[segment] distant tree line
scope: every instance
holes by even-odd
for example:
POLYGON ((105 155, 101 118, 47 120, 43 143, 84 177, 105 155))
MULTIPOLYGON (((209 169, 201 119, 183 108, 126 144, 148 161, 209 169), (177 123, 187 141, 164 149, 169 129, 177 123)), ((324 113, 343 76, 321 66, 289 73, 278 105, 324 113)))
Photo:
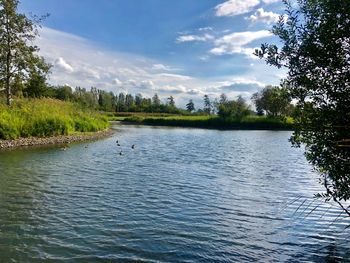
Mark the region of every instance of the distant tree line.
POLYGON ((35 78, 31 79, 24 85, 16 88, 15 95, 20 97, 37 98, 47 97, 67 101, 77 102, 84 107, 109 112, 138 112, 161 113, 171 113, 178 114, 184 111, 176 107, 173 95, 168 97, 165 103, 162 103, 160 97, 156 93, 152 98, 147 98, 140 94, 135 95, 122 93, 116 94, 93 87, 88 90, 84 88, 78 87, 74 89, 67 85, 61 86, 50 86, 46 84, 46 79, 41 76, 35 76, 35 78))
POLYGON ((274 117, 283 117, 292 115, 294 107, 291 101, 291 97, 286 87, 268 86, 253 95, 251 99, 255 107, 255 113, 243 97, 239 96, 235 99, 229 99, 226 94, 222 94, 217 98, 211 99, 207 94, 203 96, 203 103, 202 107, 196 107, 192 99, 186 104, 186 109, 182 109, 177 107, 173 96, 169 96, 163 103, 157 93, 150 97, 145 97, 139 93, 135 95, 122 93, 116 94, 93 87, 88 90, 84 88, 78 87, 74 89, 67 85, 59 86, 51 86, 47 84, 46 75, 34 74, 25 83, 21 82, 13 86, 12 90, 12 94, 18 97, 33 98, 41 98, 45 97, 59 99, 59 100, 76 102, 83 107, 109 112, 134 112, 157 113, 182 114, 213 115, 217 115, 223 118, 231 118, 240 119, 249 115, 254 115, 274 117))

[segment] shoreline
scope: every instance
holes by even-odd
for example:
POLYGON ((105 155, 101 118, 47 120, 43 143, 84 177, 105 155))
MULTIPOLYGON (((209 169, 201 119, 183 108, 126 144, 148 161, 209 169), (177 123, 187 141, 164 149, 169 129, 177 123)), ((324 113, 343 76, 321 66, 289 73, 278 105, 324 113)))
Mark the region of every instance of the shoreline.
POLYGON ((113 133, 113 131, 110 127, 109 129, 101 131, 90 133, 86 133, 71 135, 64 135, 49 137, 34 137, 20 138, 12 140, 0 140, 0 150, 12 149, 26 147, 40 146, 51 145, 61 145, 74 143, 78 142, 89 141, 100 139, 111 136, 113 133))
POLYGON ((177 120, 157 119, 153 119, 149 118, 151 119, 137 120, 127 119, 119 121, 122 125, 137 125, 150 126, 169 127, 190 128, 194 128, 214 130, 260 130, 283 131, 294 131, 292 125, 284 123, 274 123, 254 122, 250 123, 248 122, 244 123, 234 122, 222 122, 198 121, 177 120))

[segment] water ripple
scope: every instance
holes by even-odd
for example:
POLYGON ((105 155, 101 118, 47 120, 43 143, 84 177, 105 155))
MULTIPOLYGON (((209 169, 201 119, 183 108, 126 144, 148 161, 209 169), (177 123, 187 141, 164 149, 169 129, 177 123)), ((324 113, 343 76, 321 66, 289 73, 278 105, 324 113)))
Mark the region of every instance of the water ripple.
POLYGON ((45 260, 57 262, 199 262, 320 262, 348 260, 350 256, 350 219, 342 214, 338 206, 312 198, 314 194, 323 190, 317 182, 318 177, 306 162, 301 149, 291 148, 288 139, 290 132, 250 131, 221 131, 189 129, 118 126, 114 137, 94 142, 73 145, 65 152, 54 147, 0 152, 0 262, 41 262, 45 260), (122 147, 117 147, 115 142, 118 138, 122 147), (136 144, 136 150, 131 149, 132 144, 136 144), (119 155, 121 149, 124 155, 119 155))

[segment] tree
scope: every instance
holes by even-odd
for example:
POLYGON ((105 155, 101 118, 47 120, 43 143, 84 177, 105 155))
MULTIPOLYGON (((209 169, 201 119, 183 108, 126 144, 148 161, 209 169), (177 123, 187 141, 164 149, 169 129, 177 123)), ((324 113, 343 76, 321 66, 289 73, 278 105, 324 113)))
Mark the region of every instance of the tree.
POLYGON ((175 107, 175 101, 173 96, 171 96, 166 100, 168 101, 168 105, 171 107, 175 107))
MULTIPOLYGON (((297 101, 295 113, 295 131, 291 139, 294 146, 306 145, 306 156, 308 160, 322 175, 322 181, 326 189, 326 193, 321 195, 327 200, 332 199, 339 203, 350 199, 350 79, 350 0, 299 0, 296 6, 285 0, 287 18, 280 18, 279 22, 274 26, 272 32, 282 40, 283 46, 279 48, 272 44, 263 44, 260 50, 256 50, 256 54, 261 58, 265 58, 268 64, 279 67, 285 67, 289 70, 286 82, 293 99, 297 101)), ((349 216, 350 212, 342 206, 349 216)))
POLYGON ((138 111, 142 110, 141 109, 140 110, 142 102, 143 99, 142 94, 138 93, 140 94, 136 94, 135 97, 135 104, 137 108, 138 111))
POLYGON ((159 97, 157 93, 156 92, 152 98, 152 104, 156 107, 158 107, 161 103, 159 97))
POLYGON ((224 93, 223 92, 220 96, 219 100, 219 104, 225 104, 228 100, 227 95, 224 93))
POLYGON ((73 98, 73 92, 71 87, 66 85, 65 86, 57 87, 56 86, 55 93, 55 98, 60 100, 67 101, 72 100, 73 98))
POLYGON ((38 34, 37 30, 37 26, 43 18, 36 18, 32 20, 28 19, 24 14, 17 13, 17 11, 19 0, 0 0, 0 81, 6 92, 7 104, 11 105, 13 92, 12 91, 15 83, 26 79, 33 73, 41 75, 45 75, 48 71, 48 66, 43 59, 36 54, 40 48, 32 44, 38 34))
POLYGON ((125 105, 127 109, 125 110, 130 111, 131 109, 132 107, 133 109, 134 103, 134 98, 131 94, 127 94, 125 98, 125 105))
POLYGON ((204 96, 204 109, 203 107, 204 112, 205 112, 210 115, 211 113, 212 108, 212 104, 208 95, 206 93, 204 96))
POLYGON ((287 89, 282 87, 274 86, 267 86, 262 90, 252 95, 252 100, 255 105, 257 112, 261 112, 265 111, 268 116, 273 116, 273 117, 290 115, 291 105, 291 98, 289 93, 287 89))
POLYGON ((159 97, 157 93, 156 92, 152 98, 151 112, 159 112, 160 110, 161 102, 159 97))
POLYGON ((192 99, 190 99, 188 103, 186 105, 186 110, 189 112, 195 111, 195 107, 192 99))
POLYGON ((246 116, 249 115, 250 111, 249 112, 249 107, 243 97, 239 96, 238 96, 237 100, 230 100, 226 99, 223 103, 219 103, 218 110, 218 115, 222 118, 232 118, 241 119, 246 116))
POLYGON ((118 112, 122 112, 125 111, 125 97, 124 93, 119 93, 117 101, 116 111, 118 112))
POLYGON ((40 98, 47 95, 46 93, 48 89, 48 86, 46 82, 46 76, 34 73, 30 75, 30 77, 26 84, 26 86, 25 90, 28 97, 36 98, 40 98))

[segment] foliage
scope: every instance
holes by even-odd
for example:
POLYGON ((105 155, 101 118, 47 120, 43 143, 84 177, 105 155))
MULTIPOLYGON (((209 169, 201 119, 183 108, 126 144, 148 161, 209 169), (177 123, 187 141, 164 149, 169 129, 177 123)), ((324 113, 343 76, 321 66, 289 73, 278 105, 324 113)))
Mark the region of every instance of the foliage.
POLYGON ((67 135, 78 132, 92 132, 102 130, 108 128, 108 123, 106 118, 98 114, 82 109, 76 105, 68 102, 63 102, 58 100, 48 99, 26 99, 24 100, 16 100, 11 107, 0 104, 0 139, 15 139, 19 137, 27 137, 32 136, 43 137, 59 135, 67 135))
POLYGON ((325 197, 340 201, 350 199, 350 98, 350 34, 350 0, 298 0, 298 6, 292 5, 289 1, 285 1, 288 19, 281 18, 271 31, 282 40, 283 45, 280 50, 276 45, 263 44, 261 50, 257 50, 256 54, 267 61, 271 65, 288 68, 288 76, 286 82, 293 98, 297 101, 295 117, 295 131, 291 141, 298 147, 302 143, 306 145, 306 158, 323 174, 323 182, 327 190, 325 197))
POLYGON ((246 116, 250 114, 249 107, 245 101, 240 95, 237 99, 238 100, 228 100, 225 94, 221 94, 220 99, 220 100, 217 107, 218 109, 218 115, 222 118, 230 118, 241 119, 246 116))
POLYGON ((190 99, 188 103, 186 105, 186 110, 191 113, 192 112, 196 109, 195 108, 194 103, 192 99, 190 99))
POLYGON ((153 116, 135 114, 124 118, 122 121, 141 124, 148 125, 168 126, 189 127, 203 128, 218 129, 245 129, 249 130, 253 129, 260 130, 291 130, 293 127, 293 121, 289 118, 283 119, 277 118, 273 118, 254 116, 247 116, 239 119, 235 118, 222 118, 215 116, 211 116, 207 115, 203 116, 185 116, 181 115, 163 116, 153 116))
POLYGON ((37 55, 38 47, 32 44, 37 35, 36 27, 41 19, 35 19, 31 20, 24 15, 17 13, 17 10, 19 2, 18 0, 0 0, 0 82, 0 86, 6 90, 7 104, 10 105, 12 100, 12 90, 16 88, 20 84, 31 75, 44 76, 48 71, 50 67, 43 59, 37 55))
POLYGON ((156 92, 152 98, 152 102, 156 107, 160 105, 161 103, 158 95, 156 92))
POLYGON ((206 114, 210 115, 212 110, 213 105, 212 104, 208 95, 206 94, 205 93, 203 100, 204 105, 203 110, 206 114))
POLYGON ((171 107, 175 107, 175 100, 173 96, 171 96, 167 98, 167 105, 169 105, 171 107))
MULTIPOLYGON (((24 90, 27 97, 35 98, 39 98, 43 97, 47 94, 48 88, 46 82, 46 78, 44 75, 36 74, 38 73, 33 73, 30 77, 25 86, 24 90)), ((17 92, 13 93, 16 94, 16 93, 17 92)))
POLYGON ((258 115, 263 115, 262 113, 265 111, 267 115, 275 117, 280 116, 291 116, 293 107, 291 104, 291 97, 286 87, 270 86, 266 86, 264 89, 257 93, 253 94, 252 99, 255 105, 258 115))

